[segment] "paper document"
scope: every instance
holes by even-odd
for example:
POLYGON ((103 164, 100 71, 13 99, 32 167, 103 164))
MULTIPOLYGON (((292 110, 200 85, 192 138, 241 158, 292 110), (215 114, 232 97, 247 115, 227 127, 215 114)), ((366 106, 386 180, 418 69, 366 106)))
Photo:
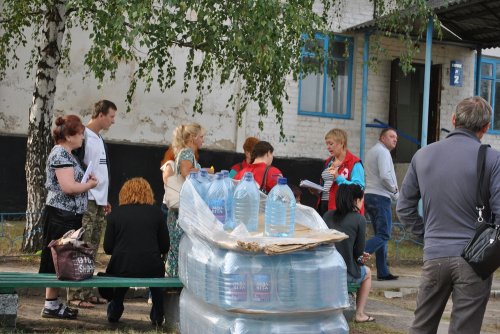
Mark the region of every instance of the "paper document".
POLYGON ((320 185, 315 183, 308 180, 301 180, 299 185, 302 187, 311 188, 319 191, 323 191, 323 187, 320 185))
POLYGON ((83 177, 80 183, 86 183, 89 177, 92 172, 92 161, 90 161, 85 172, 83 177))

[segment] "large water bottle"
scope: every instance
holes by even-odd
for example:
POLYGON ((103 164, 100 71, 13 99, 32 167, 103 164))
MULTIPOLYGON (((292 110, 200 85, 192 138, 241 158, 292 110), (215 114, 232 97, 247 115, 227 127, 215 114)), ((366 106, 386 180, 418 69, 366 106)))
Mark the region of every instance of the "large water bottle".
POLYGON ((225 186, 224 178, 222 173, 217 173, 215 180, 211 184, 208 190, 207 195, 207 202, 208 206, 216 218, 224 225, 224 229, 228 229, 225 225, 227 216, 227 208, 228 192, 226 184, 225 186))
POLYGON ((277 308, 276 301, 276 292, 275 292, 277 283, 274 276, 275 267, 274 262, 276 257, 263 254, 257 254, 252 257, 251 269, 250 286, 251 290, 250 295, 250 308, 257 310, 272 310, 277 308))
POLYGON ((228 230, 235 229, 233 228, 237 225, 234 224, 233 203, 233 199, 234 193, 235 188, 231 178, 229 178, 229 171, 225 170, 221 170, 222 175, 223 173, 224 178, 224 182, 227 188, 228 192, 228 199, 226 203, 226 218, 225 229, 228 230))
POLYGON ((206 202, 207 201, 206 196, 211 183, 211 181, 208 175, 208 174, 207 170, 203 169, 202 169, 199 174, 198 179, 202 185, 202 189, 204 196, 202 197, 205 201, 206 202))
POLYGON ((273 187, 267 198, 265 208, 265 235, 273 237, 290 237, 294 235, 296 201, 292 191, 287 184, 287 179, 284 177, 279 177, 277 185, 273 187))
POLYGON ((235 189, 233 200, 234 223, 235 227, 240 224, 244 224, 249 232, 254 232, 257 230, 258 222, 260 195, 252 173, 247 172, 235 189))
POLYGON ((201 199, 204 199, 206 195, 205 192, 205 188, 204 190, 203 185, 200 181, 199 177, 199 173, 194 171, 191 171, 188 177, 188 178, 191 182, 193 186, 199 195, 201 199))
POLYGON ((219 306, 223 308, 248 308, 248 302, 249 286, 248 281, 251 269, 250 270, 251 263, 250 256, 240 253, 232 251, 228 251, 225 255, 220 271, 218 282, 219 292, 219 306))

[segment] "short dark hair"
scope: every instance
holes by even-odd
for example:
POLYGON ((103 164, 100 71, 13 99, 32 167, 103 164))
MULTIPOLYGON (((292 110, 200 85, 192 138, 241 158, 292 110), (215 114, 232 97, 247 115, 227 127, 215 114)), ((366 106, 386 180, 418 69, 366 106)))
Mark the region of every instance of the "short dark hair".
POLYGON ((251 162, 253 163, 255 159, 263 156, 270 152, 271 153, 275 152, 273 147, 269 142, 265 141, 258 141, 260 142, 256 143, 252 151, 251 156, 251 162))
POLYGON ((380 140, 387 132, 392 130, 393 131, 397 133, 397 132, 394 128, 390 127, 386 127, 388 128, 384 128, 380 133, 379 138, 380 140))
POLYGON ((52 136, 53 134, 53 139, 56 144, 66 141, 66 136, 72 136, 78 133, 83 133, 84 127, 79 117, 75 115, 68 115, 64 116, 60 116, 56 118, 55 123, 56 126, 53 131, 52 136))
POLYGON ((94 106, 94 110, 92 115, 92 119, 93 119, 97 118, 101 113, 106 116, 109 112, 110 108, 116 111, 117 109, 116 105, 112 102, 108 100, 101 100, 97 102, 96 102, 94 106))
POLYGON ((335 215, 339 216, 343 216, 349 213, 354 211, 358 211, 358 210, 355 204, 355 200, 364 198, 364 192, 360 186, 356 184, 343 184, 339 186, 339 187, 336 193, 336 199, 335 197, 336 204, 336 208, 335 215))

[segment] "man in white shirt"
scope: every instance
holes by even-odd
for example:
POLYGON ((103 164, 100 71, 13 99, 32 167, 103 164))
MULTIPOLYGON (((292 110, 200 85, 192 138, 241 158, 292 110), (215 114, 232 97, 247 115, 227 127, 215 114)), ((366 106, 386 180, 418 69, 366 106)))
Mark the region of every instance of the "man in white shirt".
MULTIPOLYGON (((85 129, 85 139, 82 152, 78 155, 86 167, 92 162, 92 172, 99 181, 98 185, 88 193, 88 203, 87 210, 84 214, 82 221, 82 226, 86 229, 82 239, 88 242, 98 248, 100 244, 103 229, 105 222, 105 215, 111 211, 111 207, 108 201, 109 175, 109 162, 105 144, 100 134, 101 131, 109 129, 114 122, 117 107, 113 102, 106 100, 99 100, 94 106, 92 117, 85 129)), ((79 289, 77 290, 69 289, 68 294, 68 301, 72 306, 84 308, 92 308, 94 304, 107 303, 101 299, 96 296, 92 296, 92 289, 79 289)))
POLYGON ((377 277, 378 280, 394 280, 398 278, 390 273, 387 264, 387 245, 388 241, 391 237, 392 223, 392 218, 391 201, 396 201, 398 196, 398 190, 396 177, 390 151, 396 147, 397 143, 397 134, 395 129, 387 128, 381 131, 378 143, 373 146, 367 153, 365 162, 366 178, 365 200, 364 201, 366 211, 370 217, 375 235, 365 243, 365 251, 371 254, 375 253, 376 257, 377 277))

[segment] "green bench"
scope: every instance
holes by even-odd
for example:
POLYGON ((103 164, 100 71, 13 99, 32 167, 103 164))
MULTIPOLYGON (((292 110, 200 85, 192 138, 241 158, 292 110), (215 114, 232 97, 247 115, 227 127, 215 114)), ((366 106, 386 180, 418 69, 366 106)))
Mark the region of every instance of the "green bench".
POLYGON ((54 274, 45 274, 21 272, 0 272, 0 304, 7 305, 0 312, 0 327, 14 327, 17 314, 17 297, 15 289, 20 288, 73 287, 154 287, 177 288, 184 287, 179 278, 131 278, 121 277, 99 276, 94 275, 92 278, 81 281, 66 281, 58 280, 54 274))
POLYGON ((359 288, 360 288, 360 284, 358 283, 348 283, 347 289, 348 291, 349 307, 348 307, 343 311, 344 317, 345 317, 347 321, 351 321, 353 318, 356 312, 356 293, 359 288))

